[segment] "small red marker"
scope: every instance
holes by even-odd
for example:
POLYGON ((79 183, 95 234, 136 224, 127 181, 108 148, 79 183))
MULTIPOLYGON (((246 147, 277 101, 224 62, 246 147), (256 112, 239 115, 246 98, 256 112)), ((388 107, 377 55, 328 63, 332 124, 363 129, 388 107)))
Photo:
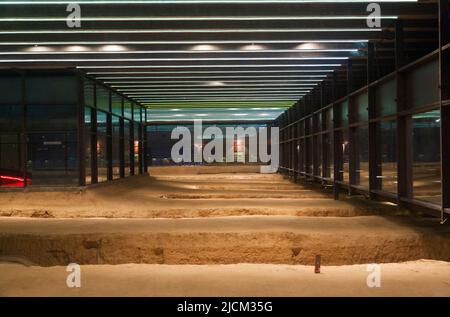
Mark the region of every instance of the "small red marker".
POLYGON ((321 262, 321 255, 316 255, 315 260, 315 268, 314 272, 317 274, 321 273, 320 272, 321 262))

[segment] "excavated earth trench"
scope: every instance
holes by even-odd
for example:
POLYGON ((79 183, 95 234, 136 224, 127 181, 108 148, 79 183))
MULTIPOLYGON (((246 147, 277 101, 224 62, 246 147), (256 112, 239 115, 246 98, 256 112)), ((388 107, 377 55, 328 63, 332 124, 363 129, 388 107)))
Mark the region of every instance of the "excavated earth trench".
POLYGON ((136 263, 159 264, 223 264, 246 263, 295 264, 312 265, 316 255, 321 255, 323 265, 333 265, 398 262, 425 259, 450 261, 450 229, 434 219, 421 217, 390 204, 370 201, 360 197, 346 198, 336 202, 328 193, 290 182, 279 175, 262 175, 246 167, 242 170, 177 168, 154 168, 150 176, 136 177, 82 190, 68 191, 33 189, 22 192, 5 192, 0 195, 0 261, 20 261, 42 266, 66 265, 72 262, 80 264, 115 264, 136 263))

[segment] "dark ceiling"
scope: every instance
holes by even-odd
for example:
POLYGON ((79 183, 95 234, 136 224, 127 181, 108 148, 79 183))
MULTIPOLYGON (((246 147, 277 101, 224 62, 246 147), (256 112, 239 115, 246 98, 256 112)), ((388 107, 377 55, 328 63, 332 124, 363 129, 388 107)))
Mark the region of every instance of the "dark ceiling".
POLYGON ((274 119, 284 110, 320 84, 329 80, 332 76, 345 87, 347 64, 351 61, 355 86, 365 84, 366 49, 368 40, 375 43, 377 68, 380 75, 394 70, 394 43, 396 24, 401 23, 405 57, 413 60, 437 47, 437 6, 435 1, 379 1, 382 15, 381 28, 369 28, 366 22, 368 1, 250 1, 169 1, 75 1, 81 5, 81 28, 69 28, 66 23, 68 1, 0 1, 0 68, 21 67, 31 68, 75 67, 149 107, 152 121, 175 121, 203 117, 213 120, 241 119, 246 120, 274 119))

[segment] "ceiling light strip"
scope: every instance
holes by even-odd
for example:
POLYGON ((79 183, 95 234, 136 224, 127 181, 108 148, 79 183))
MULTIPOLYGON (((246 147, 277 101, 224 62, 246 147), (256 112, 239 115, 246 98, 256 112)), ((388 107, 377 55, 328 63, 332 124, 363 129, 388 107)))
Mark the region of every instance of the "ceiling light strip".
POLYGON ((334 32, 379 32, 383 30, 380 28, 312 28, 308 29, 304 28, 296 29, 281 28, 277 29, 144 29, 125 29, 121 30, 117 29, 113 30, 112 29, 72 30, 16 30, 0 31, 0 35, 25 35, 30 34, 34 35, 49 34, 163 34, 206 33, 308 33, 315 32, 313 33, 334 32))

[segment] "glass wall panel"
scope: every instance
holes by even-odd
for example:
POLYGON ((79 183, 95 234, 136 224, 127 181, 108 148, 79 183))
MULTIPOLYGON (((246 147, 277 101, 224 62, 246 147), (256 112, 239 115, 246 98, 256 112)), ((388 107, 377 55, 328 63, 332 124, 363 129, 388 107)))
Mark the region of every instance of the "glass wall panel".
POLYGON ((397 95, 397 85, 396 80, 392 79, 376 87, 376 107, 377 115, 381 116, 385 116, 394 115, 397 111, 397 105, 396 101, 397 95))
POLYGON ((347 183, 349 182, 349 170, 350 154, 349 133, 348 129, 345 129, 339 133, 342 133, 342 143, 343 163, 343 181, 347 183))
POLYGON ((124 117, 130 119, 132 119, 132 104, 129 100, 125 99, 124 100, 124 117))
POLYGON ((107 126, 106 128, 107 122, 107 114, 101 111, 97 111, 97 158, 98 182, 102 182, 107 181, 108 158, 107 153, 107 126))
POLYGON ((130 149, 130 121, 125 119, 124 122, 124 158, 125 172, 125 176, 129 176, 130 174, 130 162, 131 162, 130 158, 131 154, 130 149))
POLYGON ((327 165, 325 173, 325 177, 329 178, 334 179, 334 157, 333 140, 332 133, 326 133, 328 134, 324 134, 324 142, 326 146, 326 154, 324 153, 327 157, 328 164, 327 165))
POLYGON ((321 176, 322 174, 322 135, 319 135, 314 137, 316 152, 316 156, 317 172, 316 176, 321 176))
POLYGON ((140 124, 141 120, 141 110, 140 106, 139 106, 135 104, 133 104, 133 111, 134 115, 133 118, 135 122, 139 122, 140 124))
POLYGON ((85 142, 84 146, 85 164, 85 179, 86 185, 88 185, 92 183, 92 172, 91 167, 92 169, 91 161, 92 157, 91 156, 91 142, 92 134, 91 130, 92 124, 92 115, 91 113, 92 111, 90 107, 85 107, 85 118, 84 123, 85 121, 84 130, 84 136, 85 142))
POLYGON ((0 105, 0 131, 5 132, 18 132, 22 131, 23 119, 23 105, 0 105))
POLYGON ((326 129, 328 130, 333 129, 333 109, 331 108, 327 110, 326 111, 326 129))
POLYGON ((121 154, 120 145, 120 121, 119 117, 113 116, 112 117, 112 161, 113 175, 113 179, 117 179, 120 178, 120 152, 121 154))
POLYGON ((0 104, 10 105, 13 104, 22 104, 22 78, 18 75, 12 74, 8 76, 0 76, 0 104))
POLYGON ((107 132, 107 115, 106 113, 101 111, 97 111, 97 133, 106 134, 107 132))
POLYGON ((25 85, 27 103, 39 105, 43 104, 48 105, 76 105, 78 102, 77 78, 73 75, 69 76, 34 76, 30 76, 26 77, 26 87, 25 85))
MULTIPOLYGON (((23 168, 21 165, 21 158, 22 154, 21 151, 20 134, 16 133, 0 133, 0 187, 22 187, 25 185, 23 168)), ((30 185, 29 177, 27 177, 28 181, 28 185, 30 185)))
POLYGON ((107 181, 107 170, 108 166, 107 151, 107 136, 102 134, 98 134, 97 137, 97 153, 98 175, 98 182, 103 182, 107 181))
POLYGON ((134 126, 134 167, 135 175, 139 174, 139 170, 140 154, 140 149, 139 130, 139 124, 135 123, 134 126))
POLYGON ((381 178, 381 186, 382 190, 395 193, 397 192, 397 123, 394 119, 390 121, 385 121, 381 122, 380 126, 381 144, 381 167, 382 175, 376 176, 381 178))
POLYGON ((355 132, 355 143, 357 156, 356 179, 356 184, 365 187, 369 188, 369 145, 368 126, 366 125, 357 128, 355 132))
POLYGON ((74 105, 39 105, 29 104, 27 107, 27 131, 76 131, 78 127, 77 107, 74 105))
POLYGON ((413 122, 413 194, 415 198, 441 204, 442 195, 441 188, 440 142, 440 111, 436 110, 418 114, 412 116, 413 122))
POLYGON ((356 122, 361 121, 367 121, 368 119, 368 95, 366 92, 355 97, 355 100, 354 100, 357 112, 356 119, 355 117, 356 122))
POLYGON ((439 63, 437 59, 418 67, 405 74, 405 88, 407 99, 407 106, 414 108, 430 104, 439 100, 439 63))
POLYGON ((116 94, 117 93, 112 93, 112 101, 111 105, 112 109, 112 113, 113 113, 119 116, 122 116, 122 98, 121 96, 116 94))
POLYGON ((346 101, 340 104, 340 125, 338 126, 348 126, 349 122, 348 111, 348 101, 346 101))
POLYGON ((84 98, 85 106, 95 107, 95 84, 91 81, 87 79, 85 79, 84 82, 84 98))
POLYGON ((32 132, 28 134, 27 155, 27 170, 30 174, 31 180, 33 185, 66 185, 68 184, 77 185, 78 181, 77 134, 73 133, 32 132))
POLYGON ((96 88, 96 96, 97 104, 96 102, 97 109, 103 110, 107 112, 111 111, 110 110, 110 103, 109 90, 99 85, 97 85, 96 88))

